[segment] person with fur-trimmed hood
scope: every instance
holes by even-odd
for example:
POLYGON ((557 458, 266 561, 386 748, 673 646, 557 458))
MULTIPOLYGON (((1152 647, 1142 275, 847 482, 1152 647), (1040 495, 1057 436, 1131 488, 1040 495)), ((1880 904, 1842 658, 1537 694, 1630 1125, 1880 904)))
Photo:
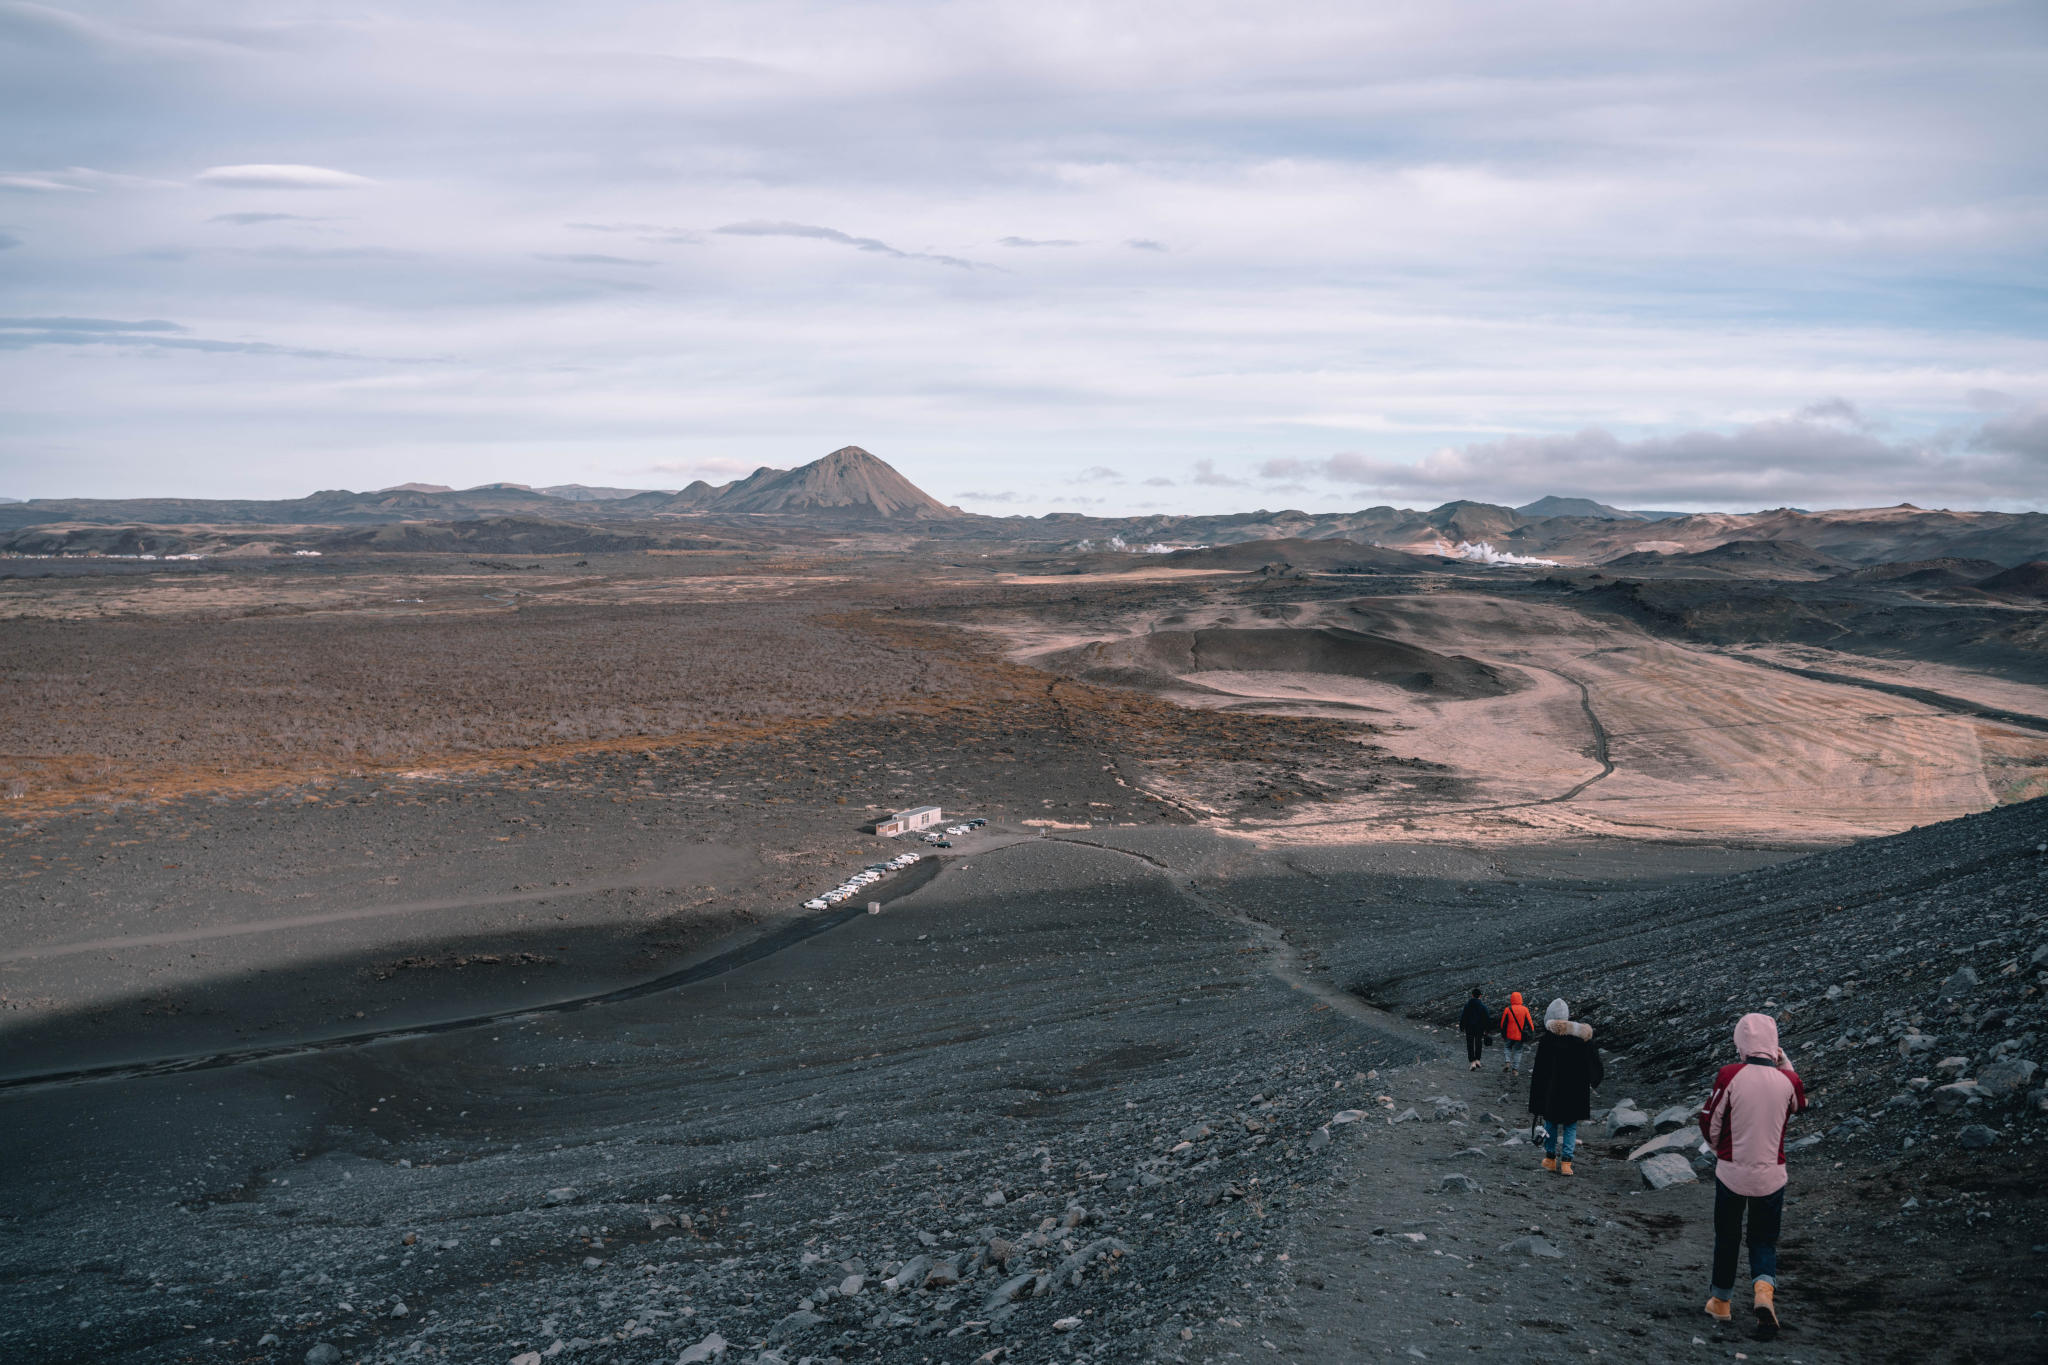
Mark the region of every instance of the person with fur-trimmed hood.
POLYGON ((1705 1311, 1720 1322, 1730 1322, 1738 1253, 1746 1215, 1754 1311, 1761 1331, 1774 1334, 1780 1324, 1775 1309, 1776 1250, 1781 1224, 1787 1175, 1784 1136, 1789 1117, 1807 1107, 1802 1083, 1781 1050, 1774 1017, 1750 1012, 1736 1022, 1732 1037, 1740 1061, 1721 1068, 1698 1124, 1715 1153, 1715 1239, 1710 1298, 1705 1311))
POLYGON ((1530 1112, 1544 1120, 1545 1135, 1543 1169, 1572 1177, 1577 1125, 1591 1116, 1591 1093, 1604 1079, 1603 1067, 1590 1025, 1571 1021, 1566 1001, 1555 998, 1546 1009, 1545 1022, 1531 1070, 1530 1112))

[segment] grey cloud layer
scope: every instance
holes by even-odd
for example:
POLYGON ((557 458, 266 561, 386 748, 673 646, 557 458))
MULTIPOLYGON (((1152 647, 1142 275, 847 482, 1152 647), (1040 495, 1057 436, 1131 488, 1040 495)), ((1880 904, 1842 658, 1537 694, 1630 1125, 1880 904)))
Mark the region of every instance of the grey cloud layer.
POLYGON ((1912 0, 1677 0, 1651 7, 1460 0, 1407 8, 1302 0, 1277 15, 1206 0, 1169 8, 1112 0, 644 5, 395 5, 194 9, 175 0, 0 1, 0 275, 14 312, 47 320, 176 318, 182 330, 8 327, 0 495, 118 492, 155 481, 169 449, 201 493, 299 492, 301 482, 615 483, 652 464, 790 463, 857 441, 936 488, 965 477, 1027 511, 1084 482, 1113 509, 1149 495, 1191 512, 1239 505, 1262 461, 1291 461, 1307 497, 1351 500, 1370 487, 1499 496, 1528 469, 1634 505, 1918 500, 1933 486, 2048 503, 2042 448, 2048 353, 2035 309, 2048 182, 2035 143, 2044 36, 2027 6, 1935 7, 1912 0), (1856 410, 1784 417, 1835 393, 1856 410), (394 378, 384 356, 444 357, 394 378))
POLYGON ((871 252, 901 259, 927 261, 970 270, 995 267, 953 256, 901 250, 874 238, 858 237, 832 228, 786 222, 757 221, 730 224, 714 230, 720 234, 738 236, 810 238, 849 245, 860 251, 871 252))
POLYGON ((1836 398, 1810 405, 1793 416, 1741 426, 1731 431, 1696 430, 1630 440, 1596 427, 1562 435, 1515 437, 1440 450, 1411 463, 1346 452, 1319 460, 1287 458, 1265 461, 1258 472, 1271 482, 1316 478, 1369 497, 1434 503, 1465 496, 1514 505, 1549 493, 1587 495, 1629 507, 1673 504, 1734 510, 1787 506, 1881 505, 1908 499, 1957 506, 2006 505, 2025 490, 2039 489, 2048 470, 2048 406, 2038 406, 1971 428, 1947 431, 1932 439, 1887 439, 1855 405, 1836 398))

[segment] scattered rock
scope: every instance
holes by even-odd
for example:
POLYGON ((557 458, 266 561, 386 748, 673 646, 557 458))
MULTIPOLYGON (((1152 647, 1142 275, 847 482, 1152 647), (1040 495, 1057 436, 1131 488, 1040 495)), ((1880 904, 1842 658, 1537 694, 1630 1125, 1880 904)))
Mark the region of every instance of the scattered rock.
POLYGON ((597 1269, 603 1266, 604 1262, 602 1259, 592 1256, 584 1258, 581 1265, 586 1269, 597 1269))
POLYGON ((1960 1129, 1957 1134, 1957 1142, 1964 1148, 1975 1149, 1987 1147, 1997 1141, 1997 1134, 1987 1126, 1982 1124, 1969 1124, 1960 1129))
POLYGON ((1689 1161, 1677 1152, 1667 1151, 1644 1159, 1639 1167, 1645 1182, 1650 1188, 1660 1190, 1684 1183, 1696 1183, 1698 1178, 1689 1161))
POLYGON ((893 1275, 883 1281, 883 1289, 892 1294, 903 1288, 914 1288, 924 1283, 924 1278, 933 1267, 932 1257, 920 1254, 906 1263, 893 1275))
POLYGON ((1515 1254, 1541 1258, 1562 1258, 1563 1254, 1562 1250, 1540 1235, 1527 1235, 1500 1246, 1499 1251, 1504 1254, 1515 1254))
POLYGON ((1938 999, 1943 1001, 1960 998, 1980 984, 1976 971, 1968 965, 1963 965, 1942 982, 1938 999))
POLYGON ((1388 1119, 1390 1124, 1397 1124, 1409 1121, 1419 1121, 1420 1115, 1413 1106, 1388 1119))
POLYGON ((1654 1155, 1661 1152, 1676 1152, 1690 1148, 1700 1141, 1698 1130, 1685 1131, 1667 1131, 1643 1143, 1628 1154, 1628 1160, 1636 1160, 1654 1155))
POLYGON ((334 1344, 320 1341, 307 1351, 304 1357, 305 1365, 334 1365, 342 1359, 342 1353, 334 1344))
POLYGON ((1970 1100, 1977 1097, 1979 1093, 1976 1081, 1964 1080, 1937 1087, 1931 1094, 1936 1112, 1944 1117, 1951 1116, 1965 1108, 1970 1100))
POLYGON ((1970 1063, 1969 1058, 1961 1056, 1953 1056, 1943 1059, 1936 1064, 1934 1069, 1938 1072, 1952 1076, 1960 1074, 1968 1070, 1970 1063))
POLYGON ((394 1303, 387 1315, 392 1318, 402 1318, 407 1316, 409 1312, 407 1305, 402 1300, 394 1303))
POLYGON ((1651 1125, 1651 1117, 1633 1106, 1633 1102, 1625 1100, 1615 1106, 1610 1112, 1607 1119, 1607 1133, 1610 1138, 1624 1133, 1648 1129, 1651 1125))
MULTIPOLYGON (((813 1312, 801 1309, 787 1315, 775 1324, 768 1334, 770 1340, 778 1340, 789 1335, 826 1322, 827 1318, 813 1312)), ((688 1358, 687 1351, 684 1358, 688 1358)), ((703 1359, 709 1357, 697 1357, 703 1359)))
POLYGON ((1460 1172, 1443 1176, 1439 1185, 1439 1191, 1453 1191, 1478 1194, 1482 1192, 1482 1187, 1478 1181, 1460 1172))
POLYGON ((1006 1280, 990 1293, 984 1302, 983 1311, 988 1312, 1002 1305, 1026 1296, 1033 1288, 1040 1277, 1035 1273, 1024 1273, 1006 1280))
POLYGON ((1080 1327, 1083 1321, 1080 1317, 1071 1316, 1057 1319, 1052 1325, 1054 1332, 1065 1333, 1070 1332, 1080 1327))
POLYGON ((683 1351, 677 1360, 676 1365, 699 1365, 704 1362, 720 1358, 728 1349, 728 1343, 720 1334, 713 1332, 697 1343, 683 1351))
POLYGON ((1658 1113, 1651 1122, 1657 1134, 1667 1134, 1690 1124, 1695 1111, 1691 1106, 1675 1105, 1666 1108, 1658 1113))
POLYGON ((1079 1284, 1081 1275, 1096 1256, 1105 1252, 1118 1256, 1129 1254, 1129 1248, 1116 1238, 1099 1238, 1081 1248, 1061 1261, 1051 1275, 1051 1285, 1057 1287, 1071 1287, 1079 1284))
POLYGON ((2002 1096, 2024 1090, 2038 1067, 2030 1060, 2007 1060, 1994 1063, 1982 1069, 1976 1079, 1976 1085, 1982 1091, 1992 1095, 2002 1096))
POLYGON ((560 1187, 546 1191, 542 1201, 545 1206, 556 1206, 572 1203, 580 1197, 578 1189, 572 1187, 560 1187))

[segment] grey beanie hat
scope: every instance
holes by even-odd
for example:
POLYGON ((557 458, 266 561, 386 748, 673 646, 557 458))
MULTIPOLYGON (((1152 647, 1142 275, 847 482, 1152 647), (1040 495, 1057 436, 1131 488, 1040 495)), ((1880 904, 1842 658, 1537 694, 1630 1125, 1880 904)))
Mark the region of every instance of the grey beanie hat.
POLYGON ((1552 1001, 1546 1009, 1545 1018, 1546 1022, 1565 1021, 1570 1019, 1568 1004, 1560 997, 1552 1001))

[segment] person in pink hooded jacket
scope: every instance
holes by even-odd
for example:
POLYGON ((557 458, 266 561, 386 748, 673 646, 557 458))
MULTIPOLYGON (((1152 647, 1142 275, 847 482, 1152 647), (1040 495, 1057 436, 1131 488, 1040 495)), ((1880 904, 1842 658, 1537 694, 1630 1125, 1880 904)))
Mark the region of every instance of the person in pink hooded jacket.
POLYGON ((1715 1241, 1710 1298, 1705 1311, 1723 1323, 1730 1320, 1739 1245, 1746 1218, 1754 1310, 1761 1330, 1774 1334, 1779 1324, 1775 1308, 1776 1251, 1787 1179, 1784 1139, 1788 1118, 1807 1107, 1802 1084, 1780 1049, 1775 1019, 1764 1013, 1749 1013, 1737 1020, 1733 1036, 1740 1061, 1719 1070, 1710 1098, 1699 1116, 1700 1128, 1715 1152, 1715 1241))

